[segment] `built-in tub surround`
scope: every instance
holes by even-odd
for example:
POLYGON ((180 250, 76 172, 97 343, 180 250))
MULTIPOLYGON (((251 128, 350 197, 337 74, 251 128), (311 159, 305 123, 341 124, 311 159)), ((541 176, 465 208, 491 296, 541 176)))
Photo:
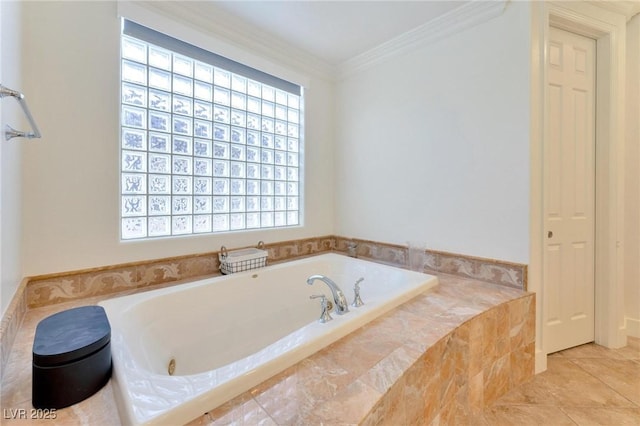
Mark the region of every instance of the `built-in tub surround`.
POLYGON ((101 303, 108 315, 112 327, 113 379, 114 389, 123 424, 182 424, 196 418, 203 412, 253 387, 424 291, 437 285, 437 277, 330 253, 236 274, 109 300, 101 303), (320 294, 332 298, 328 287, 319 282, 309 287, 307 278, 316 274, 332 278, 348 295, 359 278, 364 278, 361 293, 366 301, 364 305, 346 312, 326 323, 318 322, 320 311, 318 302, 309 296, 320 294), (168 366, 175 361, 175 370, 168 374, 168 366))
MULTIPOLYGON (((29 309, 90 298, 121 294, 175 284, 197 278, 219 275, 218 251, 161 259, 157 259, 26 278, 20 284, 0 323, 0 359, 2 367, 6 364, 16 333, 26 313, 29 309)), ((311 255, 333 251, 348 254, 350 244, 357 243, 356 252, 358 257, 400 267, 408 267, 408 250, 406 246, 338 236, 324 236, 297 240, 270 243, 265 246, 269 252, 268 265, 311 255)), ((462 255, 425 250, 422 265, 422 272, 452 274, 526 290, 527 266, 523 265, 462 255)))
POLYGON ((535 300, 534 295, 472 280, 442 275, 439 286, 409 301, 398 308, 224 405, 205 414, 189 425, 264 424, 320 424, 401 425, 474 424, 473 418, 502 395, 534 375, 535 300))
MULTIPOLYGON (((353 424, 473 424, 463 421, 510 389, 533 375, 533 351, 535 303, 533 294, 447 274, 438 274, 440 284, 250 390, 195 420, 192 424, 222 425, 231 423, 248 425, 303 424, 337 424, 336 419, 353 424)), ((1 409, 31 409, 31 348, 35 327, 41 319, 56 312, 80 305, 93 304, 109 296, 98 297, 28 310, 10 356, 0 395, 1 409)), ((108 424, 118 426, 119 420, 110 382, 102 391, 87 400, 66 409, 58 410, 56 419, 42 422, 53 426, 108 424)), ((7 421, 7 425, 22 425, 25 421, 7 421)))

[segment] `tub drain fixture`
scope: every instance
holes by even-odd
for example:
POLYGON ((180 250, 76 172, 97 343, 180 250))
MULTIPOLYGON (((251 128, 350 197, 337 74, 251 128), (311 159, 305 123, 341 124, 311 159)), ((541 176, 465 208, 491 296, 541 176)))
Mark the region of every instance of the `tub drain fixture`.
POLYGON ((175 370, 176 363, 175 359, 172 358, 169 363, 168 366, 168 373, 171 377, 174 374, 175 370))

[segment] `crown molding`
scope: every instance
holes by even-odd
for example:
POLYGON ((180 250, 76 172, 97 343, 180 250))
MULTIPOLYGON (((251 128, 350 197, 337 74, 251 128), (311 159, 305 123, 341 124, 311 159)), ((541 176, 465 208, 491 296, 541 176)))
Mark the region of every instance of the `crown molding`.
POLYGON ((640 13, 640 2, 636 0, 593 0, 588 3, 609 11, 623 15, 626 19, 628 21, 635 15, 640 13))
POLYGON ((336 67, 303 50, 299 49, 284 41, 247 23, 215 6, 215 2, 202 2, 146 1, 137 3, 143 7, 195 28, 199 31, 212 36, 230 44, 258 55, 270 61, 325 80, 332 80, 336 74, 336 67), (203 4, 210 8, 207 12, 203 14, 203 4))
POLYGON ((230 44, 258 55, 278 65, 289 67, 315 77, 330 81, 340 80, 409 51, 430 44, 494 18, 502 14, 511 0, 472 0, 449 12, 433 19, 418 27, 381 44, 338 65, 331 64, 306 51, 295 47, 283 40, 259 29, 215 6, 215 2, 189 2, 157 1, 149 0, 136 3, 146 9, 175 20, 230 44), (203 12, 203 4, 210 9, 203 12))
POLYGON ((391 59, 406 52, 422 47, 485 22, 502 14, 507 7, 510 0, 473 0, 447 13, 433 19, 422 25, 342 63, 337 69, 337 79, 343 79, 349 76, 391 59))

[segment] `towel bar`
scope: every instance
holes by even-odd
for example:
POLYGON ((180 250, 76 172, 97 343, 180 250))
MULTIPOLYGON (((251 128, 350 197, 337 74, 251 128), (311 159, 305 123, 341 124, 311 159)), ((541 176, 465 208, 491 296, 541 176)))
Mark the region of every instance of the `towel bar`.
POLYGON ((27 105, 23 94, 18 91, 10 89, 0 84, 0 99, 9 96, 16 98, 23 110, 32 129, 32 132, 19 131, 6 124, 5 136, 5 140, 9 140, 16 137, 22 137, 30 139, 35 138, 40 138, 41 134, 27 105))

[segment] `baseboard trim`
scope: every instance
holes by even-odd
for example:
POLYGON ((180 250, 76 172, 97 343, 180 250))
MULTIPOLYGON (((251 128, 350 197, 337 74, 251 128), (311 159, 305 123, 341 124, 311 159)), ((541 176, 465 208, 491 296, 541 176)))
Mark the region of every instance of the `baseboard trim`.
POLYGON ((626 332, 627 336, 638 338, 640 338, 640 319, 628 317, 625 317, 625 324, 626 332))
POLYGON ((535 355, 535 374, 538 374, 543 372, 547 370, 547 354, 542 351, 543 350, 537 349, 536 348, 535 355))

